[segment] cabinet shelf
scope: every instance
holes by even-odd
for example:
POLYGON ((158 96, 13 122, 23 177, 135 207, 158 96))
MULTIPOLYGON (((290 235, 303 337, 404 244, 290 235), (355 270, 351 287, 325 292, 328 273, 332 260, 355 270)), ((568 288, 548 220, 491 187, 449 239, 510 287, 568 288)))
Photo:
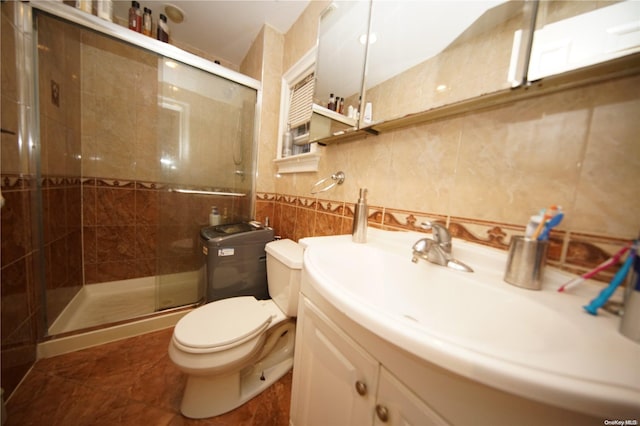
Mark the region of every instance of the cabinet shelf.
POLYGON ((334 111, 316 104, 312 104, 312 113, 315 113, 321 115, 330 119, 352 127, 356 127, 356 120, 334 111))

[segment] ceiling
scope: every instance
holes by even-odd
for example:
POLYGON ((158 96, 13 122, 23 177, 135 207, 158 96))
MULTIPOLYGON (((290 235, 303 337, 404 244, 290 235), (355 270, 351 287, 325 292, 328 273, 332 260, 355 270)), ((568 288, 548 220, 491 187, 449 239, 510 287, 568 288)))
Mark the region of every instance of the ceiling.
MULTIPOLYGON (((268 24, 281 33, 285 34, 307 6, 310 0, 171 0, 167 1, 149 0, 139 0, 141 11, 145 6, 152 10, 154 25, 167 4, 175 5, 184 12, 184 21, 179 24, 169 21, 171 38, 179 43, 189 45, 208 54, 222 62, 227 62, 238 66, 241 62, 264 24, 268 24)), ((118 0, 114 2, 114 16, 126 22, 131 1, 118 0)))

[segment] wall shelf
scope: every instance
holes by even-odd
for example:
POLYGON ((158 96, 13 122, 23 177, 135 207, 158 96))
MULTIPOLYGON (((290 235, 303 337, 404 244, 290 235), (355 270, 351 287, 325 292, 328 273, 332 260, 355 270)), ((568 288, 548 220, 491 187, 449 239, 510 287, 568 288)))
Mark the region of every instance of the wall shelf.
POLYGON ((319 152, 311 152, 307 153, 299 154, 287 157, 275 159, 272 161, 276 164, 278 173, 287 173, 310 172, 317 172, 319 163, 321 156, 319 152))
POLYGON ((511 89, 507 89, 409 115, 395 119, 371 125, 367 127, 318 140, 319 145, 327 145, 365 138, 370 134, 374 135, 416 125, 424 124, 510 103, 571 89, 609 79, 620 78, 640 73, 640 52, 631 55, 619 58, 606 62, 552 76, 511 89))

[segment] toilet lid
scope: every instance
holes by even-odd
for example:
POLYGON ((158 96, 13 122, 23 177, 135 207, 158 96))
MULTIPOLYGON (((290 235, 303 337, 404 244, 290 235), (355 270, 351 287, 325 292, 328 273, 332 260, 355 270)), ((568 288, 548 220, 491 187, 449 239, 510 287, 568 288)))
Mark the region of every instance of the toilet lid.
POLYGON ((209 303, 194 310, 179 320, 174 329, 174 340, 184 347, 202 350, 206 349, 209 353, 235 346, 247 341, 260 334, 267 328, 272 319, 270 313, 252 296, 245 296, 225 299, 209 303))

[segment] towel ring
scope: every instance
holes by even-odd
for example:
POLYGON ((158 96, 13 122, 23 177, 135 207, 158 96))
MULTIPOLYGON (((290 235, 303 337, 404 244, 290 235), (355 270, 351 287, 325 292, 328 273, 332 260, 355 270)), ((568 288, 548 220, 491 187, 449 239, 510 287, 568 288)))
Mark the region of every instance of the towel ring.
POLYGON ((340 171, 328 177, 324 178, 315 183, 311 189, 311 194, 316 194, 327 191, 337 185, 341 185, 344 182, 345 176, 344 172, 340 171), (334 181, 327 186, 321 189, 313 190, 320 185, 324 184, 324 183, 330 179, 334 181))

